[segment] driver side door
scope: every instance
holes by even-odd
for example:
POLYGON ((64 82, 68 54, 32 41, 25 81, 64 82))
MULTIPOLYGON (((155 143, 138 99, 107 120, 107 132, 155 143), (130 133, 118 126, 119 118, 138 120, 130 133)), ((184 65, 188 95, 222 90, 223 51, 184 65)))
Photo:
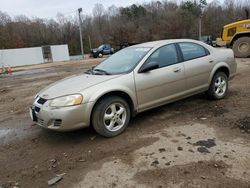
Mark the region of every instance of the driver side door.
POLYGON ((148 63, 157 62, 159 67, 150 71, 140 73, 140 71, 134 73, 135 75, 135 82, 137 94, 138 106, 138 111, 143 111, 161 105, 179 97, 182 95, 186 88, 185 76, 184 71, 184 67, 180 57, 178 54, 177 49, 175 44, 171 44, 161 47, 154 51, 148 59, 147 59, 142 67, 148 63))

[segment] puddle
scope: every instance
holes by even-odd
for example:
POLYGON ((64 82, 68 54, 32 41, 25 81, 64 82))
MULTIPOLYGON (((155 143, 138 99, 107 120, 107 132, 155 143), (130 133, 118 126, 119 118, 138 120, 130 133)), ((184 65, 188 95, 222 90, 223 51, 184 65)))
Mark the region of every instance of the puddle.
POLYGON ((49 73, 55 71, 51 68, 48 68, 44 69, 37 69, 27 70, 12 72, 12 73, 11 75, 5 74, 0 74, 0 77, 16 76, 25 75, 40 74, 45 73, 49 73))
POLYGON ((28 75, 40 73, 48 73, 48 72, 52 70, 50 69, 32 69, 34 70, 30 70, 20 71, 14 72, 11 74, 17 76, 22 75, 28 75))
POLYGON ((209 139, 207 140, 203 140, 197 141, 194 145, 198 146, 202 146, 208 148, 210 148, 216 146, 215 141, 214 139, 209 139))

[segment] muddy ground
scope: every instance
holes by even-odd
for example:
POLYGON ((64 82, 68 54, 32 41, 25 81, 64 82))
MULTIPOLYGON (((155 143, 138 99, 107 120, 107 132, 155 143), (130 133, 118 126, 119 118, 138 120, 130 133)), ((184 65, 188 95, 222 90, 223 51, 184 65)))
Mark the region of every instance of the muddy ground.
POLYGON ((15 73, 11 76, 0 76, 0 187, 21 187, 25 188, 48 187, 47 181, 59 174, 64 174, 63 179, 54 186, 62 188, 75 187, 75 188, 86 187, 201 187, 217 188, 222 187, 242 188, 250 186, 250 59, 237 60, 238 66, 238 74, 230 83, 228 98, 218 101, 208 101, 203 93, 138 115, 131 122, 125 133, 117 137, 108 139, 98 135, 90 128, 68 133, 59 133, 46 130, 34 125, 29 116, 28 109, 32 102, 33 96, 46 85, 67 76, 81 73, 96 62, 86 62, 68 63, 50 68, 38 69, 15 73))

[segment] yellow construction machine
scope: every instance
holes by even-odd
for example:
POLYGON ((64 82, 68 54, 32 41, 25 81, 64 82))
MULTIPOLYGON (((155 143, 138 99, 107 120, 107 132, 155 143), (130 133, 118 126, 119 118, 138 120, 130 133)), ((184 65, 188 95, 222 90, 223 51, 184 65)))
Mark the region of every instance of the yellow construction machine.
MULTIPOLYGON (((236 57, 247 58, 245 57, 250 57, 250 19, 246 19, 247 20, 243 20, 232 23, 229 24, 224 26, 221 34, 221 38, 217 38, 216 41, 216 46, 225 46, 229 48, 232 48, 236 57)), ((247 17, 248 18, 248 12, 246 9, 247 17)))

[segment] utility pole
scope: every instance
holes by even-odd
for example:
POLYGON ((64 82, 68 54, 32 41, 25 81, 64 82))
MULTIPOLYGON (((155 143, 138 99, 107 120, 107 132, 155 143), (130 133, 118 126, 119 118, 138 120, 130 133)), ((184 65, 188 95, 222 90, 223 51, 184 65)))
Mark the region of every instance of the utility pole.
POLYGON ((199 17, 199 24, 198 22, 199 26, 199 40, 201 40, 202 30, 201 32, 202 27, 201 29, 202 25, 201 27, 202 18, 202 14, 200 14, 199 17))
POLYGON ((202 32, 202 20, 204 9, 207 4, 207 1, 205 0, 199 0, 199 5, 198 3, 199 11, 199 16, 198 20, 199 24, 198 22, 199 28, 199 40, 201 40, 202 32))
POLYGON ((79 21, 79 26, 80 38, 81 52, 82 57, 84 60, 84 52, 83 47, 82 32, 82 28, 81 24, 82 26, 81 17, 82 8, 80 8, 78 9, 79 21))

